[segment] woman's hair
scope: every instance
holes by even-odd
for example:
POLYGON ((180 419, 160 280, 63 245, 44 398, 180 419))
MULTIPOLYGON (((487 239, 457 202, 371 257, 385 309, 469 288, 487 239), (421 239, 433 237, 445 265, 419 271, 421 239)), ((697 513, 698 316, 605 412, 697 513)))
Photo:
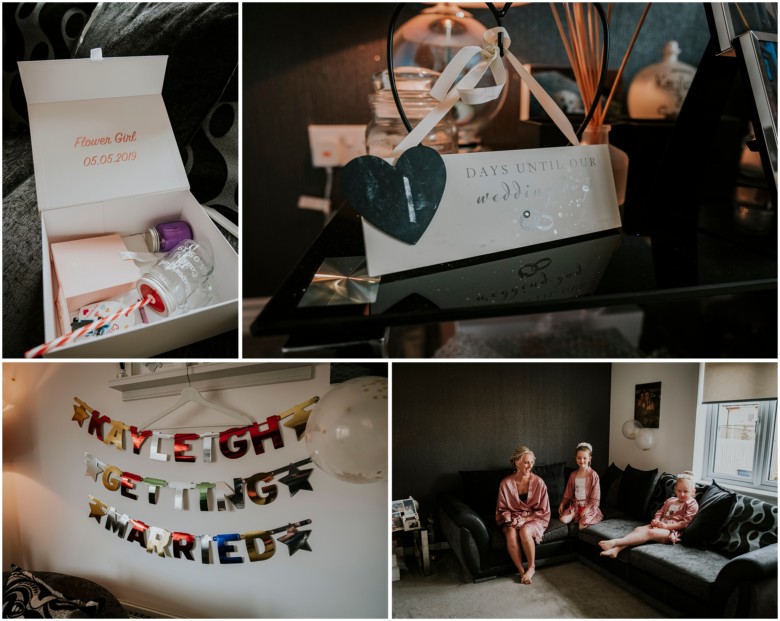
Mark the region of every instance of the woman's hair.
POLYGON ((693 479, 694 475, 692 471, 684 471, 676 476, 676 483, 681 481, 685 481, 691 490, 695 490, 695 485, 693 479))
POLYGON ((515 449, 509 463, 514 467, 516 465, 516 461, 522 457, 522 455, 527 453, 532 455, 535 463, 535 456, 533 452, 528 447, 524 446, 520 446, 515 449))
POLYGON ((577 446, 575 452, 575 453, 581 450, 585 450, 588 451, 589 455, 592 456, 593 450, 593 448, 591 444, 587 442, 580 442, 577 446))

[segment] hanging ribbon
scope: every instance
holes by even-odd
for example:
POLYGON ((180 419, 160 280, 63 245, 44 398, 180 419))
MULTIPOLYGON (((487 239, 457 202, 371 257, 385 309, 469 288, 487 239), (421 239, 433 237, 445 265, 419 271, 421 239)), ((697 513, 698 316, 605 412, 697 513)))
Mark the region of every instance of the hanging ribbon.
POLYGON ((573 145, 580 145, 575 132, 569 120, 556 103, 509 50, 511 40, 506 30, 502 27, 495 27, 483 33, 483 46, 467 46, 459 50, 444 70, 429 93, 440 102, 398 145, 391 154, 393 158, 400 156, 405 150, 420 143, 459 100, 471 105, 484 103, 498 98, 506 83, 506 73, 498 44, 498 35, 502 33, 504 55, 556 125, 573 145), (489 68, 496 84, 486 87, 476 87, 489 68), (457 78, 476 55, 480 57, 479 62, 467 72, 463 78, 456 83, 457 78))
POLYGON ((120 538, 137 543, 148 553, 162 557, 183 558, 194 561, 196 551, 200 550, 200 556, 202 564, 211 564, 212 541, 216 544, 216 551, 220 564, 235 564, 244 562, 244 558, 239 555, 238 544, 243 540, 250 563, 270 559, 276 551, 276 541, 284 543, 288 546, 289 556, 301 549, 311 551, 308 541, 311 530, 297 531, 298 527, 311 524, 312 520, 306 519, 269 530, 258 530, 241 533, 212 535, 206 534, 197 535, 181 532, 171 532, 165 529, 149 525, 120 513, 93 496, 89 496, 89 518, 93 518, 101 525, 101 520, 105 517, 104 529, 114 532, 120 538), (272 535, 282 532, 286 534, 275 540, 272 535))
POLYGON ((174 509, 183 510, 187 490, 198 490, 200 511, 209 511, 209 490, 213 490, 217 498, 216 505, 219 512, 227 509, 227 500, 237 509, 245 508, 244 493, 255 505, 267 505, 274 501, 278 494, 277 486, 270 484, 274 478, 283 473, 288 473, 277 481, 287 486, 291 497, 301 490, 313 491, 309 478, 314 468, 303 469, 299 467, 312 463, 312 459, 308 458, 280 467, 268 472, 259 472, 247 478, 233 478, 232 485, 225 481, 213 482, 193 482, 171 481, 121 471, 118 467, 106 464, 89 453, 85 453, 86 470, 85 475, 97 482, 99 477, 105 488, 111 491, 118 491, 127 498, 137 500, 136 489, 140 483, 148 486, 148 500, 150 504, 158 504, 159 490, 164 487, 174 490, 174 509))

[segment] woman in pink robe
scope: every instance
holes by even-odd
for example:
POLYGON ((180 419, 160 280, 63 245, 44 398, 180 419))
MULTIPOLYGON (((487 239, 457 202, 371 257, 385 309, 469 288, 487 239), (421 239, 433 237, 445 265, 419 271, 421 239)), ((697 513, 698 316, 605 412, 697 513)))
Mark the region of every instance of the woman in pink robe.
POLYGON ((677 476, 675 487, 675 495, 669 498, 656 513, 650 524, 636 528, 626 536, 616 539, 600 541, 599 545, 602 549, 601 556, 616 558, 618 553, 627 547, 640 545, 648 542, 669 543, 674 544, 678 542, 682 532, 691 522, 698 511, 698 504, 694 497, 695 489, 691 473, 687 471, 677 476))
POLYGON ((592 446, 586 442, 582 442, 576 447, 575 458, 579 469, 571 473, 564 492, 562 501, 558 509, 561 521, 566 525, 575 519, 579 524, 579 529, 586 528, 603 520, 603 515, 599 508, 600 502, 600 484, 598 474, 591 468, 592 452, 592 446))
POLYGON ((546 485, 542 479, 531 472, 535 459, 533 452, 526 447, 522 446, 515 450, 510 462, 516 469, 515 473, 503 479, 500 483, 496 511, 496 522, 502 529, 507 541, 508 551, 520 575, 521 584, 531 584, 535 569, 535 545, 541 542, 550 519, 551 513, 546 485), (523 552, 527 560, 527 569, 523 569, 523 552))

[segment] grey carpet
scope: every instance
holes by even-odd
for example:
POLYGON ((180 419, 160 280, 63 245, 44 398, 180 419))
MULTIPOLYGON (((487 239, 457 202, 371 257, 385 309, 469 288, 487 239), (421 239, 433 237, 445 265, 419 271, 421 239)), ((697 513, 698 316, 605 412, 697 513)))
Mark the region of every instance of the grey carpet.
POLYGON ((517 575, 503 576, 491 581, 477 584, 464 582, 457 559, 448 551, 432 562, 433 576, 423 577, 414 565, 410 565, 410 570, 402 570, 400 579, 392 583, 393 618, 665 618, 664 614, 612 583, 604 576, 579 562, 575 561, 538 569, 531 585, 520 585, 517 575))

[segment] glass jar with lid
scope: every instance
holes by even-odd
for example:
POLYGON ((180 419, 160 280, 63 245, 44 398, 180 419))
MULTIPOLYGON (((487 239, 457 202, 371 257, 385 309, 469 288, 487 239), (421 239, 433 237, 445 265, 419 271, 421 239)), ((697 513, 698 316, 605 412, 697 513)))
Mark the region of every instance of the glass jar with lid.
MULTIPOLYGON (((394 148, 407 136, 408 132, 401 119, 390 87, 387 69, 373 76, 374 92, 368 96, 373 115, 366 129, 366 145, 368 154, 380 157, 389 157, 394 148)), ((401 67, 394 70, 396 84, 403 109, 413 128, 440 103, 429 94, 440 73, 416 67, 401 67)), ((427 134, 420 144, 433 148, 442 154, 458 153, 458 130, 449 112, 427 134)))

